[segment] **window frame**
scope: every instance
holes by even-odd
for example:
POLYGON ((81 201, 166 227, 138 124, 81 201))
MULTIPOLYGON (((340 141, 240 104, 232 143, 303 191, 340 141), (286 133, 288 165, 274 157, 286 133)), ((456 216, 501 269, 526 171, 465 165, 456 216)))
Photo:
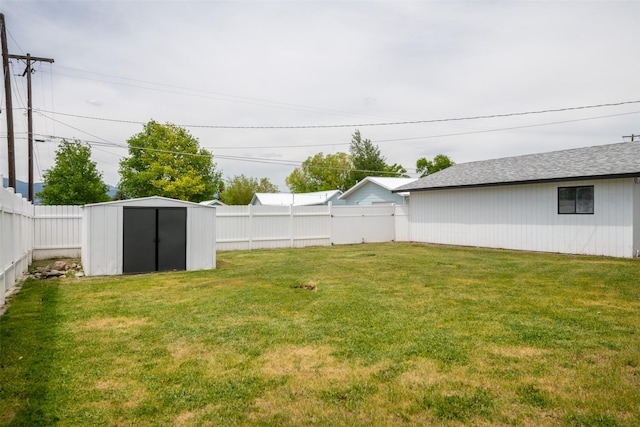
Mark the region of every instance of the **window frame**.
MULTIPOLYGON (((593 215, 595 211, 595 190, 594 185, 583 185, 581 186, 565 186, 557 188, 557 211, 558 215, 593 215), (590 211, 582 212, 578 211, 580 197, 579 196, 581 189, 589 189, 591 194, 590 203, 590 211), (561 193, 567 190, 574 190, 573 205, 573 210, 570 212, 562 211, 561 209, 561 201, 567 201, 572 200, 567 198, 561 199, 561 193)), ((562 208, 566 209, 566 206, 563 206, 562 208)))

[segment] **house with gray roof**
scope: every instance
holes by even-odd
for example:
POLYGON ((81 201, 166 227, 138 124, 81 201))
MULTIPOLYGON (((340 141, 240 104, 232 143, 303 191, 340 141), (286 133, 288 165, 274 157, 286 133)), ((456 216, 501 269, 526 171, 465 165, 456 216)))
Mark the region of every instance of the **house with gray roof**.
POLYGON ((412 197, 409 211, 411 240, 432 243, 579 254, 631 257, 640 255, 640 143, 628 142, 458 164, 393 190, 395 192, 409 192, 412 197))

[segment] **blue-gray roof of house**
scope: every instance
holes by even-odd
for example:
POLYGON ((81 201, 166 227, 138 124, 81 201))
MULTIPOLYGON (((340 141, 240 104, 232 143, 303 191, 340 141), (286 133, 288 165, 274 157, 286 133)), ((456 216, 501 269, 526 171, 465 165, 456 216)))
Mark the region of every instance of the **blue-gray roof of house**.
POLYGON ((636 142, 621 143, 596 146, 489 160, 458 164, 393 190, 394 192, 432 190, 452 188, 562 181, 601 178, 610 178, 640 176, 640 143, 636 142))

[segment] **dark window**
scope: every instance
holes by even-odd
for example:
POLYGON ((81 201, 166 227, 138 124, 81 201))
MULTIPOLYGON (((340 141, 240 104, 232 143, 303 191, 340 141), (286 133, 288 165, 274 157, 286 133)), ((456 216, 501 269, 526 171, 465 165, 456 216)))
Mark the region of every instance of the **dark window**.
POLYGON ((558 187, 558 214, 594 214, 594 186, 579 186, 575 187, 558 187))

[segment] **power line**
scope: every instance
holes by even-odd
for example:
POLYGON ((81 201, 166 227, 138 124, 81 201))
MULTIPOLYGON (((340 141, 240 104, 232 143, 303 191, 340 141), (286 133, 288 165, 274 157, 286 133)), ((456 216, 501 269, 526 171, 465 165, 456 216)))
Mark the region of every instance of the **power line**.
POLYGON ((57 75, 93 81, 97 81, 112 84, 123 86, 140 88, 144 89, 208 99, 214 99, 219 101, 240 103, 260 106, 311 112, 323 112, 338 115, 380 118, 374 116, 324 108, 268 100, 256 98, 222 93, 199 88, 197 89, 154 82, 82 70, 65 67, 55 67, 58 68, 117 79, 154 86, 162 87, 168 89, 163 89, 135 84, 112 81, 72 75, 59 73, 54 73, 57 75))
POLYGON ((629 115, 640 114, 640 111, 636 111, 632 112, 610 115, 600 116, 578 119, 560 121, 519 126, 502 128, 481 130, 447 134, 434 135, 418 137, 413 137, 381 140, 371 141, 375 143, 393 142, 422 139, 427 139, 469 135, 474 134, 495 132, 521 129, 569 123, 585 121, 629 115))
MULTIPOLYGON (((125 145, 112 142, 58 120, 45 115, 40 111, 40 115, 53 121, 93 137, 102 140, 100 141, 81 140, 77 138, 69 138, 52 135, 37 134, 40 136, 51 139, 56 139, 77 140, 86 144, 92 147, 107 147, 123 149, 135 149, 174 154, 193 156, 211 156, 215 159, 238 161, 286 166, 298 167, 302 165, 303 161, 279 159, 269 159, 254 157, 236 156, 190 153, 141 147, 130 147, 125 145)), ((640 114, 640 111, 602 116, 546 123, 542 123, 515 127, 474 131, 464 133, 443 135, 436 135, 420 137, 371 141, 377 143, 383 142, 400 141, 414 139, 422 139, 449 136, 456 136, 477 133, 501 131, 557 124, 590 120, 604 118, 636 114, 640 114)), ((329 143, 327 144, 291 145, 286 146, 252 147, 201 147, 208 150, 230 148, 240 148, 245 149, 254 148, 285 148, 330 145, 348 145, 347 143, 343 144, 329 143)), ((329 168, 323 168, 321 169, 339 170, 343 169, 329 168)), ((408 169, 408 171, 415 171, 415 169, 408 169)), ((112 154, 104 150, 99 150, 107 153, 112 154)), ((372 171, 361 171, 364 172, 374 172, 372 171)))
MULTIPOLYGON (((100 147, 108 147, 124 149, 131 149, 143 151, 147 151, 170 154, 175 154, 184 156, 201 157, 211 157, 214 159, 237 161, 285 166, 300 167, 304 161, 293 160, 260 158, 240 156, 214 155, 211 153, 204 154, 198 153, 191 153, 180 151, 166 150, 147 147, 141 147, 125 146, 104 140, 102 141, 92 141, 75 138, 66 138, 48 135, 40 135, 50 139, 73 140, 83 143, 93 148, 100 147)), ((315 169, 332 170, 342 170, 344 169, 325 167, 320 168, 316 167, 315 169)), ((380 171, 358 170, 353 170, 359 172, 372 172, 385 173, 380 171)), ((99 150, 104 152, 106 150, 99 150)))
MULTIPOLYGON (((534 124, 502 128, 498 128, 464 132, 401 138, 397 138, 377 140, 370 141, 377 144, 381 143, 406 141, 424 139, 428 139, 470 135, 475 134, 496 132, 546 126, 607 118, 638 114, 640 114, 640 111, 630 112, 610 115, 596 116, 585 118, 534 124)), ((346 146, 351 143, 343 143, 331 142, 327 143, 299 144, 259 146, 202 146, 209 150, 236 150, 259 149, 275 149, 298 148, 320 147, 339 146, 346 146)), ((98 137, 45 115, 40 112, 42 116, 56 122, 96 138, 98 137)), ((49 135, 40 134, 40 136, 45 136, 57 138, 49 135)), ((124 145, 120 147, 126 148, 124 145)))
POLYGON ((106 142, 110 142, 105 139, 97 136, 73 126, 65 123, 43 114, 39 111, 35 111, 43 117, 70 128, 83 133, 92 137, 95 138, 102 140, 106 142))
MULTIPOLYGON (((175 124, 178 126, 186 128, 232 129, 314 129, 337 128, 352 128, 386 126, 393 126, 423 124, 474 120, 513 117, 583 110, 636 104, 640 104, 640 100, 635 100, 574 107, 569 107, 550 109, 507 113, 437 119, 430 119, 411 121, 383 122, 379 123, 338 124, 324 125, 251 126, 220 125, 184 124, 175 124)), ((147 122, 107 118, 41 110, 44 113, 61 115, 70 117, 102 121, 144 125, 147 122)))

